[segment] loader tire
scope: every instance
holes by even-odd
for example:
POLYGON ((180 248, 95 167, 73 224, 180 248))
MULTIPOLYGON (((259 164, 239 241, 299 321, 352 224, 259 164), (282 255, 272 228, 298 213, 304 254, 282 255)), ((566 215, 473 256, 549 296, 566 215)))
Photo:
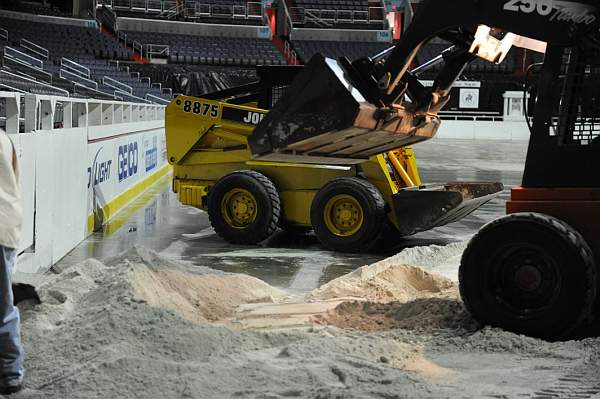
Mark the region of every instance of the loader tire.
POLYGON ((279 194, 273 182, 261 173, 250 170, 243 170, 232 173, 221 178, 211 189, 208 196, 208 213, 210 222, 217 234, 225 240, 233 244, 252 245, 263 241, 270 237, 276 230, 281 217, 281 202, 279 194))
POLYGON ((518 213, 501 218, 486 225, 472 239, 463 254, 459 271, 460 291, 464 304, 471 314, 480 324, 498 327, 517 333, 549 340, 568 339, 580 328, 590 322, 597 289, 597 277, 592 252, 582 236, 566 223, 550 216, 534 213, 518 213))
POLYGON ((333 180, 327 184, 316 194, 311 207, 311 220, 316 236, 323 245, 332 250, 342 252, 364 252, 372 248, 378 240, 386 224, 385 202, 382 195, 374 185, 366 180, 354 177, 341 177, 333 180))

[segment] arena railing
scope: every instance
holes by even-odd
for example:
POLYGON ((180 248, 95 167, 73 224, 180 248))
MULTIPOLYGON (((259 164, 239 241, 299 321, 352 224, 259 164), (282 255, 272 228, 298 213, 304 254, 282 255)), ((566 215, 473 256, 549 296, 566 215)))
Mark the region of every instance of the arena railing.
POLYGON ((136 40, 131 40, 125 32, 119 30, 119 31, 116 32, 117 36, 117 40, 125 46, 126 48, 131 49, 141 55, 143 55, 144 47, 142 43, 136 40))
POLYGON ((161 44, 150 44, 152 43, 143 45, 144 51, 143 49, 142 55, 149 59, 157 58, 164 58, 170 56, 170 46, 161 44))
POLYGON ((8 41, 9 37, 9 33, 8 30, 4 29, 5 28, 0 28, 0 39, 6 41, 8 41))
POLYGON ((4 84, 15 87, 20 90, 30 92, 33 90, 41 94, 47 94, 62 95, 69 98, 69 92, 66 90, 20 75, 9 72, 5 70, 0 70, 0 82, 4 82, 4 84), (16 85, 21 85, 21 87, 15 86, 16 85))
POLYGON ((155 96, 149 93, 147 93, 146 96, 146 100, 150 101, 154 103, 162 104, 167 105, 171 102, 170 101, 160 97, 155 96))
POLYGON ((114 96, 114 93, 108 93, 97 90, 80 84, 76 82, 74 84, 74 93, 80 95, 90 98, 101 100, 114 100, 118 99, 114 96))
POLYGON ((162 12, 162 1, 158 0, 147 0, 146 7, 147 12, 150 13, 158 13, 162 12))
POLYGON ((117 90, 116 92, 115 90, 115 96, 121 96, 124 101, 130 101, 142 103, 152 103, 152 101, 134 95, 126 92, 117 90))
POLYGON ((324 26, 330 26, 330 24, 343 23, 357 24, 360 23, 383 23, 384 19, 384 7, 369 7, 367 11, 336 10, 326 9, 318 9, 299 7, 291 7, 289 10, 293 23, 305 24, 309 22, 324 26))
POLYGON ((203 17, 207 17, 211 16, 211 9, 210 4, 204 4, 196 3, 195 6, 194 10, 194 14, 197 16, 203 17))
POLYGON ((73 83, 77 83, 83 86, 97 90, 98 88, 98 83, 95 81, 76 73, 74 73, 69 70, 61 68, 59 71, 59 77, 67 80, 73 83))
POLYGON ((130 95, 134 94, 133 93, 133 89, 132 87, 128 85, 118 81, 108 76, 103 76, 102 81, 103 84, 116 90, 127 93, 130 95))
POLYGON ((126 47, 128 43, 127 40, 127 34, 120 30, 116 32, 117 38, 118 41, 123 43, 126 47))
POLYGON ((369 7, 368 10, 368 19, 370 23, 379 23, 384 21, 385 11, 384 7, 369 7))
POLYGON ((48 72, 33 66, 19 59, 14 58, 5 56, 4 61, 4 66, 14 70, 21 74, 23 74, 32 79, 37 80, 43 80, 45 83, 52 84, 52 74, 48 72))
POLYGON ((129 0, 113 0, 112 3, 113 10, 114 9, 125 9, 130 10, 131 8, 131 1, 129 0))
POLYGON ((161 3, 163 12, 168 11, 166 10, 172 9, 177 7, 177 2, 174 0, 162 0, 161 3))
POLYGON ((22 52, 10 46, 6 46, 4 49, 4 56, 19 60, 26 63, 31 66, 38 69, 42 70, 44 65, 43 61, 39 59, 22 52))
POLYGON ((239 19, 258 19, 262 18, 264 13, 263 4, 257 1, 249 2, 244 5, 235 4, 225 5, 194 2, 187 2, 183 4, 168 0, 98 0, 98 6, 104 5, 114 10, 124 10, 138 12, 142 12, 146 14, 157 14, 161 17, 169 19, 173 19, 177 16, 182 15, 187 18, 209 17, 239 19), (230 10, 225 13, 220 10, 230 10))
MULTIPOLYGON (((23 90, 13 86, 3 83, 0 80, 0 91, 7 90, 12 92, 21 93, 27 93, 27 92, 23 90)), ((5 122, 5 117, 0 116, 0 121, 5 122)))
POLYGON ((38 55, 44 59, 47 60, 49 59, 50 51, 45 48, 24 38, 23 37, 20 41, 20 46, 38 55))
POLYGON ((60 65, 70 71, 78 74, 85 78, 89 79, 91 76, 91 70, 87 67, 80 64, 64 57, 61 57, 60 65))
POLYGON ((147 1, 143 0, 131 0, 131 9, 134 10, 147 10, 147 1))
POLYGON ((246 6, 237 5, 233 5, 233 18, 240 18, 244 19, 247 18, 247 10, 246 6))
POLYGON ((105 126, 127 123, 146 123, 150 122, 154 125, 159 121, 164 120, 165 105, 161 104, 151 104, 140 98, 141 102, 133 101, 121 102, 123 101, 78 98, 59 95, 46 95, 0 91, 0 101, 4 102, 6 113, 4 117, 5 129, 8 134, 33 133, 37 130, 50 130, 76 128, 94 128, 89 131, 91 137, 104 134, 105 126), (38 107, 43 112, 37 112, 38 107), (61 121, 57 125, 56 121, 61 121))
POLYGON ((247 18, 251 19, 252 18, 260 19, 263 17, 264 13, 263 7, 263 3, 259 2, 247 2, 247 18))
POLYGON ((295 51, 292 47, 289 41, 286 40, 284 43, 285 43, 284 47, 284 51, 286 58, 292 62, 292 65, 298 65, 298 59, 297 55, 295 51))

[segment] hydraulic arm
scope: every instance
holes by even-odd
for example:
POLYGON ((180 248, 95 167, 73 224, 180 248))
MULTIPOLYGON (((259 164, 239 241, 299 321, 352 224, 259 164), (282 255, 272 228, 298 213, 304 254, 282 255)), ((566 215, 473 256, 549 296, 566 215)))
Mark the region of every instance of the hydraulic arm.
POLYGON ((378 55, 350 62, 346 57, 336 60, 315 56, 294 81, 283 97, 259 125, 248 141, 256 158, 284 161, 322 162, 325 156, 329 162, 342 164, 357 163, 375 154, 428 139, 435 135, 440 123, 437 115, 449 99, 450 88, 468 64, 478 57, 497 63, 502 62, 513 45, 544 52, 547 46, 567 46, 580 40, 589 32, 598 30, 598 1, 510 0, 426 0, 420 3, 413 21, 397 45, 378 55), (437 37, 450 43, 450 47, 435 59, 413 69, 418 52, 424 44, 437 37), (418 81, 418 75, 436 64, 443 64, 432 87, 425 87, 418 81))

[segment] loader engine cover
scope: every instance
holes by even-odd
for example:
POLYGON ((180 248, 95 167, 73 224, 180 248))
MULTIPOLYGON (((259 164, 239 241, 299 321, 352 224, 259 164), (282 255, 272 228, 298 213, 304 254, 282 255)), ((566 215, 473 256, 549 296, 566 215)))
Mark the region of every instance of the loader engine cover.
POLYGON ((289 87, 285 93, 257 127, 249 138, 249 144, 254 158, 272 161, 341 164, 359 163, 372 156, 383 152, 429 139, 434 136, 439 126, 438 116, 429 114, 415 115, 401 105, 390 108, 380 108, 368 102, 350 80, 339 62, 316 54, 289 87))

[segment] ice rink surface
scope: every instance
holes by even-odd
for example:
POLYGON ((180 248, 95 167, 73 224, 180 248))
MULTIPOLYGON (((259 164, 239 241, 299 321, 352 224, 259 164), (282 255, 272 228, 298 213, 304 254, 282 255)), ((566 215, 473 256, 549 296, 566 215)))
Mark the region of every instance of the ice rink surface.
MULTIPOLYGON (((228 244, 216 235, 210 226, 206 213, 180 204, 170 189, 170 179, 165 178, 113 219, 102 232, 95 233, 63 259, 58 265, 62 268, 92 257, 101 260, 112 257, 139 245, 150 248, 164 256, 187 262, 191 267, 205 266, 229 272, 244 273, 258 278, 276 287, 292 292, 307 292, 358 267, 369 264, 400 252, 403 248, 468 240, 482 225, 504 214, 504 207, 511 187, 520 185, 527 147, 527 141, 465 140, 437 139, 414 146, 423 183, 442 183, 452 181, 501 181, 507 189, 501 196, 461 221, 398 241, 398 245, 370 254, 346 255, 324 250, 313 235, 299 238, 280 232, 267 242, 257 247, 242 247, 228 244)), ((453 278, 457 270, 443 270, 439 272, 453 278)))

